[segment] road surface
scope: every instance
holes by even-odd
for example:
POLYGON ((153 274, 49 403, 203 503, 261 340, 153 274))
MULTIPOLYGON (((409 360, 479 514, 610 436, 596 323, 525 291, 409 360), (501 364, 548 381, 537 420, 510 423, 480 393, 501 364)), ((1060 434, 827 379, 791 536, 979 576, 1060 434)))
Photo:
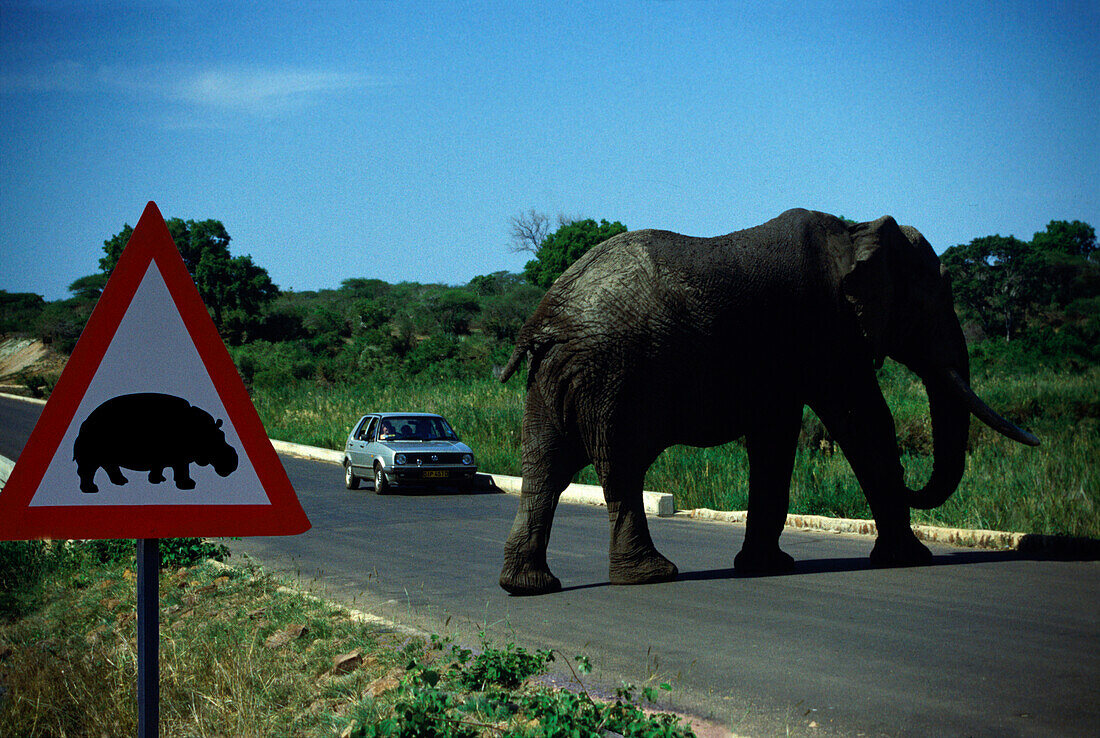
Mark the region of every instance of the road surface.
MULTIPOLYGON (((730 567, 744 535, 742 526, 678 518, 650 519, 654 541, 681 569, 678 581, 638 588, 608 585, 606 512, 601 508, 561 505, 555 524, 548 560, 566 590, 538 598, 512 598, 497 587, 502 545, 516 507, 516 498, 500 494, 420 494, 376 496, 369 490, 345 491, 338 466, 283 457, 284 464, 313 526, 305 535, 229 542, 235 554, 248 554, 315 593, 391 620, 476 643, 482 630, 498 645, 511 641, 528 648, 555 648, 564 658, 586 653, 594 666, 593 685, 672 683, 669 707, 712 718, 740 734, 960 736, 1051 736, 1096 735, 1100 725, 1100 562, 1031 560, 1014 554, 936 546, 934 567, 874 571, 867 564, 870 538, 788 530, 781 543, 799 562, 792 576, 738 579, 730 567)), ((16 459, 41 407, 0 398, 0 454, 16 459)))

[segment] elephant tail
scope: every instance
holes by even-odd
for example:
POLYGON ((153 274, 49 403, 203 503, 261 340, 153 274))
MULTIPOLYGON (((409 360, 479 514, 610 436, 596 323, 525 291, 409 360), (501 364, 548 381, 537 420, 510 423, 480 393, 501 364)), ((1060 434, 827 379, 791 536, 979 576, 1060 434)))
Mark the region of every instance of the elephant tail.
POLYGON ((520 365, 527 352, 526 346, 522 343, 517 344, 511 356, 506 364, 500 372, 499 378, 502 383, 506 383, 520 365))
POLYGON ((553 332, 545 329, 543 320, 538 320, 538 313, 519 331, 514 351, 499 375, 500 380, 503 384, 512 376, 526 357, 530 357, 530 373, 534 374, 541 357, 546 353, 550 346, 558 342, 553 332))

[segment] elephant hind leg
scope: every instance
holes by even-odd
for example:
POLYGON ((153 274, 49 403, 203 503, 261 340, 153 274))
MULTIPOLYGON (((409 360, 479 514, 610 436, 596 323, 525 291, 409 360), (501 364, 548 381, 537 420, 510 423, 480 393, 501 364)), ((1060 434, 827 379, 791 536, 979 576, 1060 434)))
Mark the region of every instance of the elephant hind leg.
MULTIPOLYGON (((615 585, 644 584, 673 580, 678 574, 678 568, 657 550, 652 540, 645 515, 643 498, 644 474, 648 464, 639 464, 639 469, 626 473, 619 467, 606 462, 597 462, 597 472, 600 476, 608 511, 610 531, 609 558, 609 581, 615 585)), ((618 454, 619 459, 631 457, 618 454)))
POLYGON ((798 406, 776 411, 768 424, 750 431, 746 437, 750 473, 748 510, 745 539, 741 552, 735 557, 734 565, 738 575, 751 576, 788 573, 794 569, 794 559, 779 548, 779 541, 788 511, 790 483, 801 420, 802 407, 798 406))
POLYGON ((512 595, 534 595, 560 591, 561 583, 550 571, 547 561, 547 549, 555 510, 561 494, 577 472, 587 464, 587 458, 579 445, 565 437, 554 422, 538 390, 534 389, 528 393, 523 432, 523 479, 518 511, 505 546, 503 566, 499 581, 501 587, 512 595))

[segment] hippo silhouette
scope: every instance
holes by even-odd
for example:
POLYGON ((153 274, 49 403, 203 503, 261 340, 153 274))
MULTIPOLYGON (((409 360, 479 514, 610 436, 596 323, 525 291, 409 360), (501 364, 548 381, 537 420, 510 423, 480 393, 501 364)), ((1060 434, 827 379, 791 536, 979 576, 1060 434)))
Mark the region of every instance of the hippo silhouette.
POLYGON ((194 462, 201 466, 212 465, 219 476, 226 477, 235 471, 238 465, 238 455, 234 448, 226 442, 221 419, 215 421, 211 415, 180 397, 157 393, 134 393, 112 398, 99 405, 82 423, 74 445, 74 455, 82 493, 98 492, 94 477, 99 468, 103 468, 114 485, 125 485, 127 481, 120 468, 149 472, 148 481, 156 485, 165 481, 164 468, 172 467, 176 487, 185 490, 195 489, 196 483, 189 477, 189 463, 194 462))

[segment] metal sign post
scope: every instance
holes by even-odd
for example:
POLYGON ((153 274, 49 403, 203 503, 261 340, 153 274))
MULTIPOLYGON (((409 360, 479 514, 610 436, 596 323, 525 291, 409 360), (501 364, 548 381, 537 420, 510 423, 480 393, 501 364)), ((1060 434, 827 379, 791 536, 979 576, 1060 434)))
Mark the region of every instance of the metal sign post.
POLYGON ((159 574, 160 562, 159 539, 137 539, 137 647, 138 669, 137 693, 138 709, 138 738, 157 738, 159 734, 159 574))

